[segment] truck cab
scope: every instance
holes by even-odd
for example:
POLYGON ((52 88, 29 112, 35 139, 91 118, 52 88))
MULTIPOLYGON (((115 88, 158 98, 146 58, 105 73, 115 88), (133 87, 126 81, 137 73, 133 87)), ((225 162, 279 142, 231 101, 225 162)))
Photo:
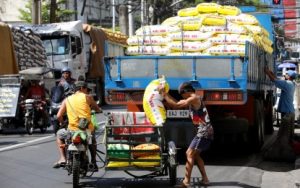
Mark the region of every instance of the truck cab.
POLYGON ((33 25, 32 30, 40 35, 42 41, 45 48, 48 62, 47 66, 58 70, 59 72, 63 67, 68 67, 72 70, 72 75, 76 80, 80 76, 84 76, 84 78, 88 68, 85 51, 86 51, 84 43, 86 37, 83 31, 82 24, 79 20, 74 22, 62 23, 55 24, 33 25))

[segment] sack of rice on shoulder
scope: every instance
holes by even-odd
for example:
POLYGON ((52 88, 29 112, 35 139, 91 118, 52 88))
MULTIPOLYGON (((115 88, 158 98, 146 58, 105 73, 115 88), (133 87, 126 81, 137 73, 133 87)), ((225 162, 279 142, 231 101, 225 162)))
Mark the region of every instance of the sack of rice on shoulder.
POLYGON ((163 97, 159 91, 163 89, 165 91, 164 92, 168 93, 169 89, 169 85, 166 81, 164 77, 162 78, 156 79, 150 82, 146 88, 145 91, 143 98, 143 108, 146 115, 150 121, 153 125, 163 125, 166 119, 166 111, 162 102, 163 101, 163 97))

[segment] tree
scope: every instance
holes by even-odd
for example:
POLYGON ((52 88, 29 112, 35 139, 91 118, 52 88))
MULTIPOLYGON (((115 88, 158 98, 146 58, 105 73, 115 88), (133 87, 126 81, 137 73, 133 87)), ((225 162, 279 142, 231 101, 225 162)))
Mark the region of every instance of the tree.
MULTIPOLYGON (((67 9, 62 8, 65 4, 66 0, 59 0, 56 2, 56 0, 46 0, 44 1, 42 1, 42 9, 41 7, 42 15, 42 23, 50 23, 63 21, 70 20, 70 16, 76 13, 75 11, 67 9), (55 10, 54 16, 50 22, 50 11, 51 3, 54 3, 54 1, 55 1, 54 5, 56 9, 55 10)), ((28 23, 31 23, 32 19, 31 13, 32 11, 32 1, 29 1, 25 6, 25 8, 23 9, 19 9, 20 14, 21 14, 20 18, 28 23)))

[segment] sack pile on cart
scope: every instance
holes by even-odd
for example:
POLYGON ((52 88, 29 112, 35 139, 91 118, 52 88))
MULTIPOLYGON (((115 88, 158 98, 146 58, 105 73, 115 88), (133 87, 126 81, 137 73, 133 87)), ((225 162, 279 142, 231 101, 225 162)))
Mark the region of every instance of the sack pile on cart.
POLYGON ((245 47, 246 41, 256 44, 271 54, 273 50, 272 42, 269 38, 269 33, 265 28, 260 25, 258 20, 253 15, 242 13, 238 7, 232 6, 222 6, 215 3, 201 3, 194 7, 186 8, 178 11, 178 16, 168 18, 160 25, 153 25, 143 26, 136 31, 136 35, 128 38, 127 42, 129 46, 126 53, 129 55, 234 55, 245 56, 245 47))
POLYGON ((110 112, 106 128, 106 139, 107 161, 107 168, 137 167, 155 167, 161 165, 161 152, 160 137, 158 132, 149 120, 144 112, 110 112))

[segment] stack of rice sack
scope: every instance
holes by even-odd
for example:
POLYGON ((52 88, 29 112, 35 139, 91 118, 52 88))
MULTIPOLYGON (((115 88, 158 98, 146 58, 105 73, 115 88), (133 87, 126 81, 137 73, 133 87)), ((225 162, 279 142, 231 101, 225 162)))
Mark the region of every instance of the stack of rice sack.
POLYGON ((144 112, 110 112, 110 123, 109 123, 112 127, 107 135, 107 154, 108 162, 107 167, 112 168, 135 166, 142 167, 149 167, 160 166, 161 162, 161 149, 158 145, 148 142, 158 142, 158 136, 153 136, 156 132, 153 127, 148 127, 152 124, 144 112))
POLYGON ((149 26, 143 26, 137 30, 136 30, 135 34, 137 35, 128 38, 127 41, 128 47, 126 51, 126 54, 131 55, 166 55, 169 53, 169 49, 167 45, 170 41, 169 37, 167 37, 167 34, 172 32, 179 31, 179 27, 175 26, 153 25, 149 26))
POLYGON ((161 162, 160 148, 158 145, 150 143, 144 143, 146 144, 141 144, 134 146, 133 146, 126 144, 108 144, 107 147, 107 155, 109 159, 107 166, 112 168, 123 167, 135 166, 140 167, 151 167, 160 166, 161 162))
MULTIPOLYGON (((242 14, 239 8, 232 6, 222 6, 215 3, 201 3, 194 7, 186 8, 178 11, 178 16, 168 18, 159 26, 144 26, 149 28, 156 27, 175 28, 179 28, 179 30, 175 29, 171 30, 166 29, 167 34, 164 34, 164 39, 168 41, 167 50, 168 53, 159 55, 236 55, 245 56, 245 45, 246 41, 257 44, 269 53, 272 53, 272 42, 269 38, 269 33, 261 26, 259 24, 258 20, 253 16, 249 14, 242 14)), ((143 33, 141 27, 137 32, 139 36, 145 38, 147 33, 143 33)), ((128 38, 127 43, 131 45, 130 40, 136 36, 128 38)), ((135 54, 129 53, 129 55, 139 55, 135 54)), ((159 54, 151 54, 155 56, 159 54)), ((141 54, 147 55, 144 53, 138 53, 141 54)))

